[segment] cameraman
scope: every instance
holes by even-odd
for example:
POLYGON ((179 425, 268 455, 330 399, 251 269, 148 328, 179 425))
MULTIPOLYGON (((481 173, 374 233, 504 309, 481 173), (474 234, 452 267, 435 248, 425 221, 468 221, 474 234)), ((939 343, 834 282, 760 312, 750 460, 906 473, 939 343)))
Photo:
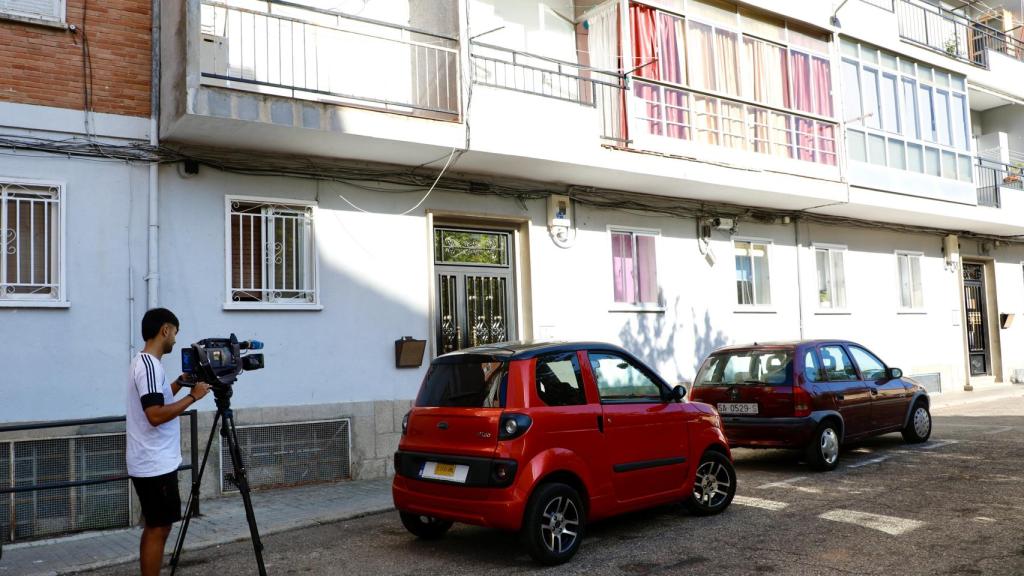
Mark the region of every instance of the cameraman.
POLYGON ((181 519, 181 505, 178 487, 177 471, 181 463, 180 428, 177 417, 208 393, 209 384, 198 382, 187 395, 176 401, 174 397, 188 380, 184 373, 168 385, 161 361, 162 356, 173 349, 179 326, 178 320, 172 312, 162 307, 146 311, 141 326, 145 347, 132 359, 127 396, 126 425, 127 438, 126 455, 127 470, 139 498, 145 523, 140 544, 140 563, 142 576, 158 576, 160 571, 165 544, 173 523, 181 519))

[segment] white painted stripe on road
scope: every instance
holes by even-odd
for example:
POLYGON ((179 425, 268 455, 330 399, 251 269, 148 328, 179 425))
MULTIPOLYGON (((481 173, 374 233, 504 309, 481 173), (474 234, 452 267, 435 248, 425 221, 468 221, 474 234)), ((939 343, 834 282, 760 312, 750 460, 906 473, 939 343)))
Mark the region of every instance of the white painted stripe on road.
POLYGON ((857 468, 883 462, 889 459, 891 456, 884 456, 853 464, 846 466, 849 468, 857 468))
POLYGON ((931 442, 920 446, 919 449, 924 450, 929 450, 942 447, 953 444, 959 443, 959 440, 939 440, 941 441, 931 442))
POLYGON ((849 510, 834 510, 821 515, 818 517, 827 520, 851 524, 883 532, 892 535, 901 535, 923 526, 924 522, 913 520, 849 510))
POLYGON ((998 434, 1014 430, 1014 427, 1010 426, 1005 426, 1001 427, 998 427, 988 431, 981 433, 986 435, 993 434, 998 434))
POLYGON ((996 520, 992 518, 979 516, 974 518, 975 521, 985 523, 992 523, 996 522, 996 520))
POLYGON ((759 489, 763 489, 779 487, 788 487, 794 483, 805 479, 809 477, 805 476, 800 476, 776 482, 769 483, 756 487, 759 489))
POLYGON ((789 503, 768 500, 757 498, 736 495, 733 500, 734 504, 764 509, 774 511, 778 511, 787 507, 789 503))

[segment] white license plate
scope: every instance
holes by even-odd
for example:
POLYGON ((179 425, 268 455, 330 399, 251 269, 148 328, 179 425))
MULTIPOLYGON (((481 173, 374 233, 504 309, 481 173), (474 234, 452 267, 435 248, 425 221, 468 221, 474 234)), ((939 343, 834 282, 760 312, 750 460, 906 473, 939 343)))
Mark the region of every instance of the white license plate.
POLYGON ((458 483, 465 483, 468 474, 469 466, 463 465, 428 461, 423 463, 419 474, 421 478, 448 481, 458 483))
POLYGON ((731 414, 754 415, 758 414, 758 403, 718 403, 717 407, 719 414, 731 414))

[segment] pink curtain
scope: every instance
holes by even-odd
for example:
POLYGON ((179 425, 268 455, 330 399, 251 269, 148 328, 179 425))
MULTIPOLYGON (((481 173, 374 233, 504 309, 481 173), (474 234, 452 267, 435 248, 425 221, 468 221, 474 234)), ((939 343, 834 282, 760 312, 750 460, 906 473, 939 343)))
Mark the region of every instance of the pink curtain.
POLYGON ((636 237, 637 249, 637 273, 639 288, 639 303, 658 303, 658 289, 656 269, 655 237, 639 235, 636 237))
POLYGON ((633 271, 634 272, 632 233, 611 233, 612 245, 614 294, 615 302, 634 303, 636 294, 633 271))
POLYGON ((835 127, 831 125, 817 122, 818 148, 818 162, 829 165, 836 165, 837 161, 836 152, 835 131, 835 127))
POLYGON ((791 52, 792 85, 793 89, 793 108, 806 112, 814 112, 811 90, 810 71, 810 56, 799 52, 791 52))
POLYGON ((801 160, 810 161, 815 161, 815 144, 814 121, 806 118, 794 117, 795 125, 797 145, 797 158, 801 160))
POLYGON ((682 20, 671 15, 662 13, 660 19, 659 39, 660 43, 660 56, 659 67, 662 80, 678 84, 685 84, 684 71, 685 55, 683 45, 681 41, 683 37, 682 26, 682 20))
POLYGON ((663 92, 665 96, 666 124, 667 136, 673 138, 686 140, 690 139, 690 123, 688 117, 688 93, 680 90, 675 90, 666 88, 663 92))
POLYGON ((833 117, 833 106, 831 90, 831 77, 830 64, 828 60, 814 56, 813 60, 812 73, 814 81, 814 90, 815 112, 823 116, 833 117))

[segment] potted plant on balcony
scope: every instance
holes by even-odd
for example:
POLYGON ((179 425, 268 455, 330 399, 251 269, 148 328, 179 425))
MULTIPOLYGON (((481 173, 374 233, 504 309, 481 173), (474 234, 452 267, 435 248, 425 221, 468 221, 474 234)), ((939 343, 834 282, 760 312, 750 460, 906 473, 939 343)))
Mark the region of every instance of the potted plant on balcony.
POLYGON ((1003 179, 1003 183, 1009 185, 1017 187, 1021 186, 1022 174, 1024 174, 1024 163, 1016 162, 1013 166, 1009 168, 1003 179))
POLYGON ((954 58, 958 56, 959 48, 959 43, 957 38, 955 35, 946 39, 944 43, 944 48, 948 55, 954 58))

